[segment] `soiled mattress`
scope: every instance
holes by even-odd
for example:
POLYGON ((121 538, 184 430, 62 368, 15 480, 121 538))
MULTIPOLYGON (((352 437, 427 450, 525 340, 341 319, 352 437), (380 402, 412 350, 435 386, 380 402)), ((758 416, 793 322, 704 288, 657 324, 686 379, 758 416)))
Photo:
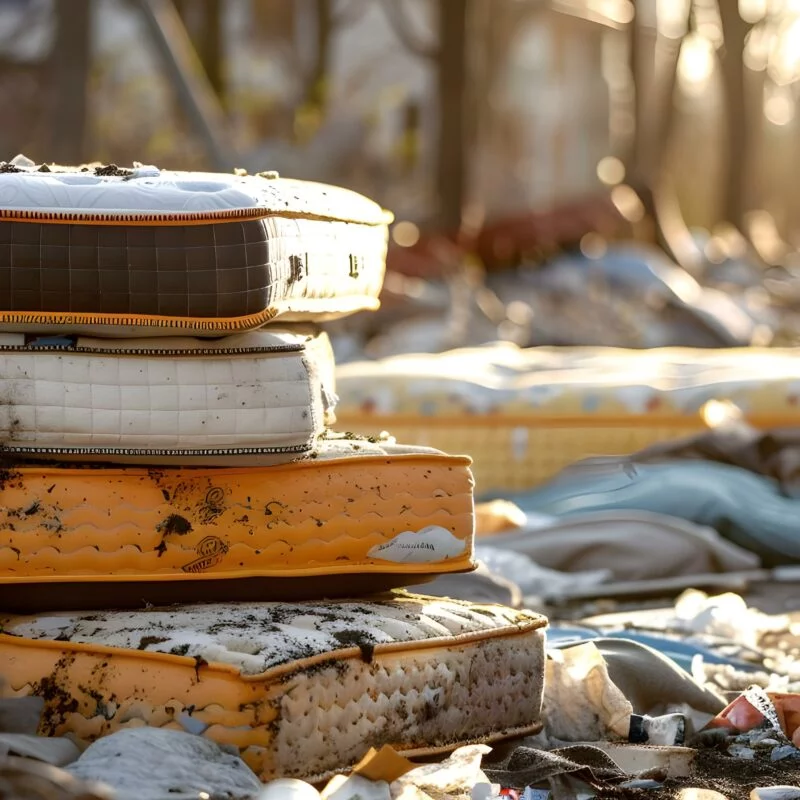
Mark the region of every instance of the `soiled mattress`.
POLYGON ((70 586, 80 593, 81 603, 95 605, 183 600, 341 596, 355 591, 420 583, 435 574, 473 570, 473 483, 468 458, 449 456, 431 449, 346 439, 322 439, 305 460, 269 467, 215 468, 157 468, 29 465, 6 467, 0 475, 0 608, 62 608, 75 600, 70 586))
POLYGON ((337 369, 338 425, 368 435, 385 429, 406 440, 455 452, 468 452, 472 458, 479 493, 532 488, 571 463, 590 456, 628 454, 653 444, 704 430, 721 413, 739 413, 756 428, 800 425, 800 363, 794 350, 748 348, 716 350, 670 348, 647 350, 578 347, 521 349, 511 344, 495 344, 443 353, 396 356, 379 361, 344 364, 337 369))
POLYGON ((228 464, 265 465, 290 461, 309 451, 326 424, 333 420, 335 401, 332 352, 327 335, 277 328, 209 340, 164 337, 129 340, 76 337, 34 337, 0 333, 0 442, 6 455, 48 459, 213 466, 228 464))
POLYGON ((276 318, 293 321, 330 319, 377 307, 385 268, 389 215, 367 198, 339 187, 279 178, 273 173, 246 175, 162 171, 154 167, 118 168, 29 168, 5 164, 0 172, 0 331, 68 332, 107 336, 180 335, 218 336, 257 328, 276 318))
POLYGON ((544 668, 544 618, 531 612, 399 593, 354 601, 309 603, 206 604, 87 614, 72 612, 25 617, 1 616, 0 657, 5 680, 0 691, 14 695, 38 694, 47 700, 41 732, 48 735, 70 733, 89 741, 127 726, 146 725, 184 729, 239 748, 246 762, 264 781, 279 775, 316 780, 356 763, 370 748, 388 744, 409 755, 435 753, 477 740, 488 741, 539 730, 544 668))

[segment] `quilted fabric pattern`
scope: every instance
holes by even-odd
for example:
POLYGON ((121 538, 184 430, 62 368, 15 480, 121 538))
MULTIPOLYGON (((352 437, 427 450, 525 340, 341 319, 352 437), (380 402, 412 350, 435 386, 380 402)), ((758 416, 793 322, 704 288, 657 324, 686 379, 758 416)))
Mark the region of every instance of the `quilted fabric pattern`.
POLYGON ((329 319, 377 307, 385 268, 389 215, 367 199, 345 189, 306 182, 220 174, 164 172, 147 168, 124 175, 75 171, 45 172, 29 169, 0 173, 0 329, 10 331, 62 332, 112 336, 163 334, 211 336, 257 328, 277 317, 293 321, 329 319))
MULTIPOLYGON (((76 582, 193 581, 204 579, 343 575, 348 573, 396 575, 398 584, 412 576, 472 569, 473 525, 472 479, 469 460, 423 449, 349 441, 330 444, 323 440, 304 461, 269 467, 171 469, 59 467, 46 465, 12 467, 0 473, 0 584, 76 582)), ((265 580, 263 591, 273 596, 281 589, 265 580)))
POLYGON ((350 646, 373 647, 378 644, 416 642, 506 628, 521 617, 517 611, 501 606, 475 606, 462 602, 397 592, 358 601, 311 601, 295 603, 273 602, 256 604, 214 603, 159 607, 119 612, 84 613, 72 611, 55 612, 46 616, 0 617, 3 630, 31 639, 55 640, 86 644, 101 642, 107 646, 158 653, 176 652, 208 662, 234 665, 243 675, 256 675, 296 660, 315 657, 350 646))
POLYGON ((51 218, 76 220, 82 222, 121 220, 143 222, 148 219, 163 222, 210 220, 279 215, 379 225, 390 223, 392 217, 371 200, 344 188, 311 182, 279 178, 276 173, 261 173, 255 176, 215 173, 168 171, 149 166, 117 171, 70 167, 28 168, 19 166, 0 172, 0 218, 19 219, 51 218))
POLYGON ((379 599, 299 604, 204 605, 85 615, 74 613, 1 619, 0 658, 7 664, 5 692, 44 695, 47 702, 44 727, 46 733, 72 732, 82 739, 93 739, 128 725, 186 727, 215 740, 237 745, 250 766, 265 780, 279 774, 315 779, 356 762, 370 746, 389 744, 412 755, 435 752, 479 739, 488 741, 539 729, 544 666, 543 618, 533 613, 400 593, 379 599))
POLYGON ((141 335, 149 330, 158 335, 218 335, 257 328, 277 317, 295 321, 331 319, 357 311, 377 308, 385 267, 387 228, 334 221, 267 217, 259 220, 188 226, 133 227, 0 221, 0 327, 6 331, 73 332, 101 335, 141 335))
POLYGON ((273 332, 257 332, 210 341, 191 339, 98 340, 90 338, 35 340, 26 344, 23 335, 0 333, 0 441, 8 452, 36 455, 80 457, 85 460, 178 460, 198 457, 208 463, 216 458, 288 460, 307 450, 324 427, 326 413, 330 418, 334 398, 331 374, 333 356, 327 336, 278 329, 273 332))

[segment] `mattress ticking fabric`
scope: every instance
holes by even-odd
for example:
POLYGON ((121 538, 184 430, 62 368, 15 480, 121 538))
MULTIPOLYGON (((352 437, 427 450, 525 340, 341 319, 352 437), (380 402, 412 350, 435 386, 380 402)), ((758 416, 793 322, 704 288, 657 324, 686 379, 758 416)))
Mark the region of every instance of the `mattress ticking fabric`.
POLYGON ((0 444, 6 455, 67 460, 186 465, 200 463, 206 466, 233 464, 263 465, 290 461, 307 452, 332 418, 335 403, 332 350, 326 334, 272 328, 219 339, 163 338, 121 340, 80 337, 26 337, 21 334, 0 334, 0 444))
POLYGON ((0 471, 0 607, 8 609, 64 608, 79 590, 82 607, 194 600, 200 592, 204 599, 282 599, 339 596, 423 582, 435 574, 473 570, 473 481, 468 457, 449 456, 432 449, 326 435, 303 461, 267 467, 211 468, 155 468, 86 466, 12 465, 0 471))
POLYGON ((390 215, 367 198, 339 187, 278 178, 274 173, 249 175, 161 171, 154 167, 117 168, 23 167, 7 164, 0 174, 0 330, 9 332, 68 333, 108 336, 181 335, 217 336, 254 329, 278 317, 285 321, 323 320, 377 308, 385 267, 390 215))
POLYGON ((436 753, 476 740, 489 741, 539 730, 543 685, 545 619, 531 612, 400 593, 355 601, 306 603, 209 604, 87 614, 72 612, 25 617, 1 616, 0 655, 5 679, 0 694, 44 696, 46 703, 41 732, 52 736, 69 732, 86 742, 131 725, 182 728, 239 748, 244 759, 262 779, 293 776, 315 781, 355 763, 371 748, 388 744, 409 755, 436 753))

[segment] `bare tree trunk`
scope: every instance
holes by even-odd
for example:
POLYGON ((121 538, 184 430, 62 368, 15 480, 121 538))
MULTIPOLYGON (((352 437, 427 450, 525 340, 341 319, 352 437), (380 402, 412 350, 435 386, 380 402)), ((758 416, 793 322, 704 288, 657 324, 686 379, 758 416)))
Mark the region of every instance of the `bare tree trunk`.
POLYGON ((629 176, 638 175, 641 169, 643 157, 644 97, 644 84, 642 72, 643 48, 643 31, 639 16, 639 10, 635 1, 633 0, 634 16, 629 24, 628 33, 628 59, 633 99, 632 113, 633 117, 633 134, 629 143, 626 159, 626 171, 629 176))
POLYGON ((744 217, 747 210, 747 171, 751 140, 745 105, 745 70, 743 57, 749 25, 739 14, 737 3, 732 0, 721 0, 719 5, 725 44, 725 51, 721 62, 726 105, 727 163, 727 173, 724 197, 724 218, 741 231, 744 227, 744 217))
POLYGON ((224 22, 222 0, 205 0, 202 27, 197 40, 197 51, 208 78, 209 82, 219 98, 224 103, 226 92, 225 80, 223 32, 224 22))
POLYGON ((445 231, 456 231, 460 228, 466 188, 466 149, 465 145, 467 70, 467 20, 469 0, 438 0, 439 26, 438 87, 440 114, 439 127, 437 180, 440 204, 439 224, 445 231))
POLYGON ((191 40, 172 0, 137 0, 152 41, 164 62, 170 82, 196 134, 202 140, 213 168, 225 171, 237 166, 237 156, 233 147, 226 117, 202 67, 191 40))
MULTIPOLYGON (((638 146, 639 157, 637 170, 630 181, 639 192, 648 217, 654 220, 656 242, 675 261, 694 275, 700 270, 703 258, 688 229, 682 214, 673 182, 664 167, 675 122, 675 94, 677 83, 677 69, 683 40, 658 35, 656 42, 656 57, 652 84, 647 98, 642 99, 642 115, 638 146)), ((692 13, 691 2, 688 14, 692 13)))
POLYGON ((307 102, 317 108, 322 115, 326 110, 329 91, 329 75, 331 52, 331 42, 335 27, 333 12, 333 0, 315 0, 316 14, 316 44, 313 65, 308 79, 307 102))
POLYGON ((88 104, 88 78, 91 60, 91 35, 92 5, 91 0, 72 0, 55 4, 56 18, 56 32, 52 60, 52 84, 54 88, 52 108, 51 141, 51 159, 63 163, 76 163, 86 159, 87 118, 88 104))
POLYGON ((196 51, 210 84, 221 101, 225 99, 224 52, 223 30, 224 22, 224 9, 222 0, 173 0, 175 8, 196 51))

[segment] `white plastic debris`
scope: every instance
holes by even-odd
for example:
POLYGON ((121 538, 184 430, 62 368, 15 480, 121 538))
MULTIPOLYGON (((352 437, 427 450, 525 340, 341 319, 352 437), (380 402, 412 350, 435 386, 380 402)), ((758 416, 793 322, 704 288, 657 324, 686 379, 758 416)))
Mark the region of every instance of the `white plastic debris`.
POLYGON ((793 745, 789 744, 773 748, 770 755, 770 759, 773 761, 781 761, 792 758, 795 759, 800 758, 800 751, 793 745))
POLYGON ((750 794, 751 800, 796 800, 800 799, 800 787, 795 787, 787 785, 776 785, 774 786, 754 788, 750 794))
POLYGON ((417 800, 433 795, 439 800, 468 800, 475 785, 481 783, 490 783, 480 767, 482 757, 492 750, 486 745, 472 745, 456 749, 446 760, 439 763, 426 764, 411 770, 390 784, 391 800, 417 800))
POLYGON ((470 800, 493 800, 499 797, 501 788, 499 785, 480 782, 473 787, 470 796, 470 800))
POLYGON ((785 615, 768 615, 748 606, 742 597, 734 593, 726 593, 714 596, 710 596, 700 590, 687 590, 676 600, 674 627, 687 632, 710 635, 727 639, 749 647, 757 647, 761 638, 765 633, 786 630, 789 626, 789 617, 785 615))
POLYGON ((320 800, 320 793, 311 785, 301 780, 295 779, 278 779, 267 783, 262 790, 257 796, 257 800, 320 800))
POLYGON ((373 781, 359 775, 352 775, 348 777, 343 775, 336 775, 327 785, 321 793, 322 800, 391 800, 389 785, 386 781, 373 781))
POLYGON ((755 757, 755 751, 751 748, 741 744, 735 743, 729 746, 727 750, 728 753, 731 757, 748 760, 753 760, 755 757))
POLYGON ((8 162, 20 168, 24 167, 31 168, 35 166, 35 162, 23 154, 18 154, 8 162))
POLYGON ((162 173, 158 167, 151 165, 145 165, 140 162, 134 161, 133 164, 133 178, 153 177, 157 177, 162 173))

